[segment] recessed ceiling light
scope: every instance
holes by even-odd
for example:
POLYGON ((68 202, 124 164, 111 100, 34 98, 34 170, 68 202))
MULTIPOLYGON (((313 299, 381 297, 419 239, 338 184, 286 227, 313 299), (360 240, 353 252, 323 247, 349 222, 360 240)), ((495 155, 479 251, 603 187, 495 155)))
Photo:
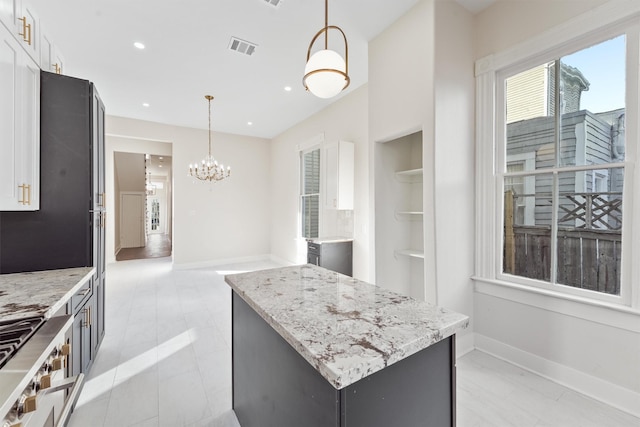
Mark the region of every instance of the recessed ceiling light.
POLYGON ((139 42, 134 42, 134 46, 139 49, 141 50, 145 48, 145 45, 143 43, 139 42))
POLYGON ((146 103, 141 104, 145 107, 149 107, 150 105, 150 104, 145 102, 146 103))
POLYGON ((292 87, 290 86, 285 86, 284 89, 285 91, 290 92, 292 89, 292 87))
POLYGON ((157 167, 161 168, 164 166, 161 164, 157 167))
POLYGON ((163 160, 163 157, 161 156, 158 157, 160 158, 158 159, 163 160))
POLYGON ((246 123, 248 124, 246 125, 252 126, 253 123, 250 121, 246 123))

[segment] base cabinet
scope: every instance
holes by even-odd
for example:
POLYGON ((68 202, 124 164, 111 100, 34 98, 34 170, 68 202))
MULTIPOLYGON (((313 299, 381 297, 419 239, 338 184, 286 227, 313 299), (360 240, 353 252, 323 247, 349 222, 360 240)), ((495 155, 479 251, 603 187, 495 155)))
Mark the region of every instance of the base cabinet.
POLYGON ((315 265, 350 276, 352 276, 353 241, 347 241, 326 242, 316 241, 309 241, 307 244, 307 263, 315 265))
POLYGON ((406 358, 339 390, 334 387, 247 304, 233 291, 232 296, 232 330, 233 408, 242 427, 330 427, 387 427, 392 426, 415 427, 455 427, 455 337, 451 336, 406 358))
POLYGON ((71 339, 72 349, 70 367, 70 375, 75 375, 88 372, 89 368, 97 353, 98 337, 97 312, 97 294, 94 281, 91 278, 85 285, 81 286, 79 290, 71 299, 68 305, 67 313, 74 315, 74 320, 72 328, 71 339))

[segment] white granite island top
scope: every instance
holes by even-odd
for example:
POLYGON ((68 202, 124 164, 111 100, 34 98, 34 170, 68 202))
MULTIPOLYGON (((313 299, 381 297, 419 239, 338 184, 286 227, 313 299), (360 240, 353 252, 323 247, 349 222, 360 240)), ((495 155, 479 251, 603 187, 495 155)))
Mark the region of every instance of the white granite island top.
POLYGON ((337 389, 341 389, 446 338, 467 327, 469 320, 467 316, 395 293, 377 286, 312 265, 308 264, 225 276, 225 280, 238 295, 252 308, 328 381, 337 389))
POLYGON ((18 319, 36 316, 50 317, 64 305, 77 291, 80 286, 95 273, 94 267, 78 267, 65 269, 7 274, 0 275, 0 321, 18 319))

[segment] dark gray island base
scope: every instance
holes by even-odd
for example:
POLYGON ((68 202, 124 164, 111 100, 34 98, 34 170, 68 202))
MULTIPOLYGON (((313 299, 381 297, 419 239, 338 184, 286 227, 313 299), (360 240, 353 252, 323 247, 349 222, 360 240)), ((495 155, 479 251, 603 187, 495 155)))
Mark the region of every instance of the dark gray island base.
POLYGON ((455 338, 451 336, 409 357, 340 390, 336 389, 325 379, 252 309, 233 291, 233 407, 241 427, 370 427, 455 426, 455 338))
POLYGON ((226 280, 232 288, 232 321, 233 407, 241 427, 372 427, 455 426, 455 333, 469 325, 466 316, 394 293, 364 282, 315 266, 305 265, 227 276, 226 280))

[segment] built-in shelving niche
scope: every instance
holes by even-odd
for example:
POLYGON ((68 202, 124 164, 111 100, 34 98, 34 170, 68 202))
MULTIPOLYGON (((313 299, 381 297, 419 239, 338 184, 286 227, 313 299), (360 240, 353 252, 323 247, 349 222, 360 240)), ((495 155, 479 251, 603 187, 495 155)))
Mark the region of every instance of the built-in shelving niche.
POLYGON ((425 298, 424 270, 424 247, 423 182, 422 156, 423 136, 421 131, 387 142, 375 144, 375 197, 376 283, 381 286, 420 299, 425 298))

